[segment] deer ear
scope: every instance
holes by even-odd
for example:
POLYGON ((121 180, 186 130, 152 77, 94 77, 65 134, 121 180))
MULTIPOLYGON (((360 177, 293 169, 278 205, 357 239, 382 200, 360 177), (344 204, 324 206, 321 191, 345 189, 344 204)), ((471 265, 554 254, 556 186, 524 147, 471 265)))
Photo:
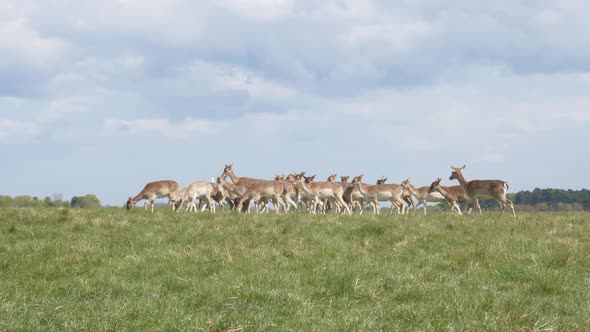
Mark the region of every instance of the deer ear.
POLYGON ((463 170, 466 166, 464 165, 460 168, 463 170))

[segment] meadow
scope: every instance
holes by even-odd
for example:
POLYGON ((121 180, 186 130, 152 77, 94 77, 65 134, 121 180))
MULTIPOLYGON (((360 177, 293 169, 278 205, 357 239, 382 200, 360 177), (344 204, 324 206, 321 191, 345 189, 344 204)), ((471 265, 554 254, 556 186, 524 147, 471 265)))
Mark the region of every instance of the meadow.
POLYGON ((128 212, 120 208, 88 210, 75 209, 0 209, 0 331, 102 330, 272 331, 388 331, 409 330, 498 331, 590 330, 590 213, 520 213, 517 218, 493 212, 461 217, 444 213, 421 215, 342 216, 333 214, 316 216, 300 213, 283 214, 175 213, 163 208, 152 214, 138 208, 128 212))

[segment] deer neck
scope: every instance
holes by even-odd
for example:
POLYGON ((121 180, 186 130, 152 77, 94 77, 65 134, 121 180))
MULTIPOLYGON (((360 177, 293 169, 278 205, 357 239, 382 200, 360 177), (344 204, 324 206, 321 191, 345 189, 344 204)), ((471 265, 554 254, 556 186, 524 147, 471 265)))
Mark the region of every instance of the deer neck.
POLYGON ((132 204, 136 204, 136 203, 144 198, 144 191, 141 191, 139 194, 132 198, 131 202, 132 204))
POLYGON ((233 182, 235 184, 239 182, 240 178, 235 175, 232 169, 230 173, 229 171, 228 174, 230 178, 233 182))
POLYGON ((457 173, 457 179, 463 188, 465 188, 467 186, 468 182, 465 178, 462 173, 458 172, 457 173))

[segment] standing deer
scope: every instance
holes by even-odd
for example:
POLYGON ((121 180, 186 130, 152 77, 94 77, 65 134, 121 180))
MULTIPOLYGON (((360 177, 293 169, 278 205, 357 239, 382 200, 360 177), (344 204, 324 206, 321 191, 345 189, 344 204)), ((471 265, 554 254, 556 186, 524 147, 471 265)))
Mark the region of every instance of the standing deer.
POLYGON ((362 183, 362 176, 354 178, 353 183, 358 190, 363 195, 365 200, 368 201, 373 208, 373 214, 380 214, 379 203, 381 201, 390 201, 391 203, 390 213, 393 214, 394 209, 396 209, 403 214, 404 213, 405 203, 402 198, 403 188, 400 184, 389 184, 369 185, 362 183))
POLYGON ((248 213, 250 212, 250 203, 257 204, 259 201, 267 199, 272 201, 275 208, 275 212, 278 213, 282 207, 287 212, 287 208, 283 200, 282 196, 284 189, 284 184, 280 181, 257 181, 250 185, 237 203, 238 212, 244 203, 244 202, 248 202, 245 208, 248 213))
POLYGON ((147 210, 151 204, 151 211, 154 212, 154 205, 153 201, 157 198, 169 197, 169 202, 172 206, 172 210, 174 211, 177 192, 179 187, 177 182, 172 180, 162 180, 148 183, 135 197, 129 197, 125 207, 129 210, 140 200, 145 199, 145 209, 147 210))
MULTIPOLYGON (((401 182, 403 186, 405 183, 405 188, 412 193, 413 196, 417 199, 418 203, 414 205, 416 209, 418 205, 422 204, 424 213, 426 216, 426 208, 427 202, 440 202, 445 203, 447 202, 443 196, 438 192, 429 192, 430 186, 425 186, 417 188, 410 183, 401 182)), ((461 186, 454 186, 459 187, 461 191, 463 190, 461 186)))
POLYGON ((176 210, 180 210, 185 202, 188 202, 187 209, 188 212, 194 211, 196 213, 197 209, 195 202, 197 198, 201 201, 199 205, 204 201, 207 204, 202 207, 201 212, 208 206, 211 213, 215 212, 215 205, 212 196, 215 186, 213 183, 204 181, 196 181, 190 183, 184 188, 180 192, 181 198, 176 202, 175 206, 176 210))
MULTIPOLYGON (((479 203, 479 198, 494 198, 499 202, 502 208, 502 214, 504 213, 506 205, 509 205, 515 218, 516 216, 512 201, 506 198, 506 195, 509 188, 507 182, 500 180, 466 180, 463 175, 462 172, 465 167, 465 165, 459 168, 451 166, 452 173, 448 180, 457 179, 464 189, 466 194, 476 206, 481 216, 482 212, 479 203)), ((469 207, 467 213, 471 213, 471 207, 469 207)))
MULTIPOLYGON (((229 165, 225 164, 223 172, 221 176, 224 179, 229 176, 233 183, 239 188, 242 193, 245 193, 250 186, 252 184, 259 181, 267 181, 259 179, 247 177, 237 177, 233 171, 233 162, 229 165)), ((249 205, 250 201, 246 199, 246 204, 249 205)))
POLYGON ((450 207, 450 211, 452 214, 455 210, 459 215, 462 215, 461 211, 457 203, 460 199, 460 195, 464 195, 464 190, 456 191, 446 190, 441 185, 440 187, 441 178, 437 178, 431 185, 428 191, 429 193, 438 192, 443 196, 450 207))

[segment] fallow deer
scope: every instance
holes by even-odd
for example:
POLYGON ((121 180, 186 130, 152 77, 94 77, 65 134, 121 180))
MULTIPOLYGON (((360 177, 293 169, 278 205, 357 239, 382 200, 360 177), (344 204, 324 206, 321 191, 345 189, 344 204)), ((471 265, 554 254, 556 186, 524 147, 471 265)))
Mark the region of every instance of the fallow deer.
POLYGON ((211 213, 215 212, 215 205, 211 196, 216 186, 213 183, 204 181, 196 181, 190 183, 184 188, 180 192, 181 198, 177 201, 175 206, 176 210, 180 210, 185 202, 188 202, 187 211, 190 212, 192 211, 197 212, 195 201, 198 198, 201 202, 205 202, 207 204, 202 207, 201 212, 208 206, 211 213))
POLYGON ((373 214, 379 214, 379 201, 390 201, 391 203, 390 213, 393 214, 394 209, 396 209, 403 214, 404 213, 405 203, 401 197, 403 192, 403 187, 398 184, 390 184, 370 185, 362 183, 362 175, 359 179, 357 176, 353 182, 355 186, 364 197, 365 200, 369 202, 373 209, 373 214))
POLYGON ((438 192, 429 192, 430 186, 425 186, 417 188, 412 185, 411 183, 407 182, 408 183, 402 182, 402 186, 403 184, 407 190, 411 192, 418 202, 414 207, 417 208, 421 203, 423 207, 424 215, 426 215, 426 208, 427 202, 439 202, 446 203, 445 198, 438 192))
MULTIPOLYGON (((224 166, 225 166, 222 174, 221 177, 225 178, 229 176, 233 183, 240 188, 242 192, 245 192, 250 185, 256 182, 261 181, 267 181, 265 180, 248 177, 237 177, 234 172, 232 166, 233 168, 233 162, 229 165, 225 164, 224 166)), ((249 201, 245 202, 249 205, 249 201)))
POLYGON ((460 198, 461 193, 456 192, 447 190, 441 186, 440 187, 441 178, 437 178, 431 185, 428 191, 429 193, 438 192, 443 196, 450 207, 450 211, 452 214, 455 210, 459 215, 462 215, 461 210, 459 207, 458 202, 460 198))
POLYGON ((253 203, 255 204, 264 199, 268 199, 272 201, 275 206, 275 212, 279 213, 281 206, 286 212, 287 209, 283 200, 282 196, 284 188, 284 184, 280 181, 256 181, 251 184, 246 191, 238 201, 237 208, 240 209, 245 201, 249 205, 245 207, 246 212, 250 213, 250 204, 253 203))
POLYGON ((148 183, 135 197, 129 197, 126 203, 126 207, 128 210, 135 206, 138 201, 145 199, 145 209, 147 210, 151 204, 151 211, 154 212, 154 205, 153 201, 157 198, 169 197, 169 202, 172 206, 173 212, 175 208, 174 202, 175 203, 177 192, 179 187, 177 182, 172 180, 162 180, 148 183))
MULTIPOLYGON (((481 216, 481 208, 479 204, 479 198, 493 198, 497 200, 502 208, 502 214, 504 213, 506 205, 509 205, 512 211, 514 217, 516 217, 513 202, 505 197, 509 188, 509 187, 507 182, 500 180, 466 180, 462 173, 465 165, 459 168, 451 166, 452 173, 448 180, 457 179, 465 191, 467 195, 475 205, 481 216)), ((469 207, 467 213, 471 213, 471 207, 469 207)))

